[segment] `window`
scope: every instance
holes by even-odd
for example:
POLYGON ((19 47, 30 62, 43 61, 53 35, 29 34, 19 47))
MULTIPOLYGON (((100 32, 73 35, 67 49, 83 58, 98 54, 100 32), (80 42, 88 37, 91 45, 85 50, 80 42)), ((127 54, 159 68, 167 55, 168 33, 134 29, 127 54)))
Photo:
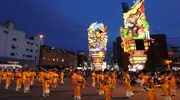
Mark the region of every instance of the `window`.
POLYGON ((33 52, 32 48, 30 51, 31 52, 33 52))
POLYGON ((38 46, 38 44, 35 45, 38 46))
POLYGON ((53 61, 55 61, 55 58, 53 58, 53 61))
POLYGON ((12 49, 16 49, 17 48, 13 45, 12 44, 12 49))
POLYGON ((26 54, 23 54, 23 58, 25 55, 26 54))
POLYGON ((59 60, 57 57, 56 59, 57 63, 59 60))
POLYGON ((17 41, 17 39, 15 38, 13 38, 13 41, 17 41))
POLYGON ((64 62, 64 59, 62 57, 62 62, 64 62))
POLYGON ((31 43, 31 45, 34 45, 34 43, 31 43))
POLYGON ((26 51, 29 51, 29 49, 26 49, 26 51))
POLYGON ((32 58, 32 55, 29 55, 29 58, 32 58))
POLYGON ((14 53, 9 54, 12 56, 13 56, 16 54, 14 53))
POLYGON ((4 30, 4 33, 8 33, 8 31, 4 30))
POLYGON ((47 57, 43 57, 43 60, 47 59, 45 58, 47 57))
POLYGON ((30 42, 27 42, 27 44, 30 44, 30 42))

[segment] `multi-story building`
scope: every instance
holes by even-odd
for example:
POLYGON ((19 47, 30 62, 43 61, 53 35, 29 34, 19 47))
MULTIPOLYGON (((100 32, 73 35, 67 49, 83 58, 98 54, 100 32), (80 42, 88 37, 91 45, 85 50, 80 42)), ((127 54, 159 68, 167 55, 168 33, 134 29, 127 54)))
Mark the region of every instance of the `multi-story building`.
POLYGON ((180 47, 176 46, 174 46, 168 45, 168 57, 170 58, 167 58, 171 61, 171 65, 174 66, 180 66, 180 47))
POLYGON ((84 51, 78 51, 77 60, 78 58, 77 63, 77 67, 85 67, 88 60, 89 59, 85 56, 84 51))
POLYGON ((5 23, 0 25, 0 63, 5 63, 3 64, 11 63, 18 64, 24 66, 33 67, 37 65, 38 65, 40 49, 40 47, 43 43, 43 36, 41 35, 38 37, 26 38, 25 33, 26 35, 26 33, 20 30, 16 29, 14 23, 11 21, 9 21, 5 23))
POLYGON ((168 53, 167 49, 166 36, 165 34, 155 34, 151 35, 151 38, 154 39, 154 44, 153 42, 149 48, 148 52, 147 53, 147 57, 148 59, 146 65, 149 69, 154 70, 159 68, 163 68, 163 67, 165 68, 167 66, 165 62, 167 59, 168 61, 168 53))
POLYGON ((54 68, 69 67, 76 67, 77 65, 77 54, 76 54, 70 50, 60 49, 56 49, 49 46, 43 45, 41 46, 40 61, 40 67, 49 68, 54 68))
POLYGON ((128 66, 129 64, 129 60, 128 56, 130 56, 128 54, 124 52, 124 50, 121 45, 122 41, 121 37, 117 37, 115 42, 113 42, 113 55, 114 59, 113 57, 115 65, 117 62, 119 67, 121 69, 122 69, 128 66))

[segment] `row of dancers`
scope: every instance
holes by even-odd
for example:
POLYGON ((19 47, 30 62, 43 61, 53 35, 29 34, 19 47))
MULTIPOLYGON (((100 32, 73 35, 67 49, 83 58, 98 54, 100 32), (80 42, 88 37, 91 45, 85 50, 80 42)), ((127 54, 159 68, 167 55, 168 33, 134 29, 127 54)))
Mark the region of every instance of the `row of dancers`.
MULTIPOLYGON (((25 70, 19 69, 17 72, 13 73, 11 69, 6 69, 6 71, 1 71, 0 74, 0 82, 4 79, 6 84, 4 88, 8 89, 10 84, 11 84, 11 80, 15 79, 16 83, 16 91, 20 91, 21 87, 22 89, 22 83, 24 87, 24 93, 28 93, 30 90, 30 86, 34 86, 34 82, 37 76, 37 79, 40 84, 41 83, 43 94, 41 96, 46 97, 50 95, 50 88, 57 88, 58 82, 59 80, 61 84, 64 84, 64 73, 63 69, 59 74, 57 69, 53 70, 40 70, 37 75, 35 71, 27 69, 25 70)), ((105 71, 99 71, 96 74, 93 70, 91 74, 92 78, 92 87, 97 87, 95 86, 99 85, 99 95, 104 95, 106 99, 104 100, 112 100, 112 90, 116 88, 116 84, 117 74, 115 70, 111 71, 107 69, 103 70, 105 71)), ((161 72, 160 83, 165 96, 165 100, 171 100, 172 96, 176 95, 176 87, 177 87, 175 78, 172 72, 170 71, 163 71, 161 72)), ((151 76, 147 74, 146 70, 142 70, 141 74, 139 75, 139 79, 141 80, 143 91, 146 92, 147 98, 149 100, 157 100, 156 90, 156 86, 154 84, 151 76)), ((77 100, 81 100, 81 89, 86 87, 87 84, 85 78, 82 76, 81 71, 76 69, 71 77, 72 81, 72 85, 74 90, 74 99, 77 100)), ((133 94, 133 89, 131 85, 131 80, 130 75, 126 69, 123 73, 123 77, 124 85, 126 88, 126 97, 130 99, 133 94)))

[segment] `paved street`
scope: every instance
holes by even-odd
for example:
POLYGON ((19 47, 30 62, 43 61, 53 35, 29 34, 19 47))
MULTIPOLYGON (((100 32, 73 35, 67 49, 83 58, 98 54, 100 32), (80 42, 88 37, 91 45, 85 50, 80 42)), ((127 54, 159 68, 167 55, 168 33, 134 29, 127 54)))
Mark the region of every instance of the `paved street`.
MULTIPOLYGON (((56 89, 52 89, 51 92, 51 96, 46 98, 43 98, 42 95, 42 90, 39 84, 31 89, 31 92, 27 94, 25 94, 22 92, 15 92, 15 83, 13 82, 10 86, 9 90, 6 90, 4 87, 4 83, 1 83, 0 88, 0 100, 73 100, 73 89, 71 84, 71 80, 70 79, 66 79, 65 81, 66 85, 58 85, 60 86, 56 89)), ((86 88, 84 89, 83 90, 82 100, 104 100, 104 97, 102 96, 98 96, 98 92, 97 88, 92 88, 91 85, 91 81, 92 80, 88 79, 88 84, 86 88)), ((119 81, 118 80, 118 85, 116 89, 114 90, 113 91, 113 100, 126 100, 125 95, 125 88, 123 82, 119 81)), ((131 100, 147 100, 145 96, 145 93, 138 90, 141 90, 141 88, 139 84, 138 84, 134 86, 133 85, 134 96, 132 96, 131 100)), ((161 88, 158 88, 157 90, 158 100, 163 100, 163 94, 161 88)), ((178 88, 177 92, 179 95, 173 97, 173 100, 180 100, 180 88, 178 88)))

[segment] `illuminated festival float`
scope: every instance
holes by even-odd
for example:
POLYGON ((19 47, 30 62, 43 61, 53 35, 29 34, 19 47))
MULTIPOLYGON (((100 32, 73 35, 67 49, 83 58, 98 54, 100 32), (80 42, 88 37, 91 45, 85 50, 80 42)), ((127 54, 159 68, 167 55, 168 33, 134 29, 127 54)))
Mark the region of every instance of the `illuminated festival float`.
POLYGON ((129 57, 130 65, 128 66, 130 71, 134 71, 141 70, 143 69, 145 64, 147 60, 147 57, 146 52, 149 48, 151 39, 150 38, 149 29, 149 25, 146 19, 144 4, 144 0, 137 0, 131 8, 129 8, 127 3, 122 3, 123 13, 124 24, 124 28, 122 27, 120 27, 120 35, 123 41, 121 45, 124 50, 124 52, 126 52, 131 55, 129 57))
POLYGON ((107 37, 108 39, 107 32, 107 26, 103 26, 105 25, 103 23, 99 23, 95 22, 96 23, 92 23, 88 29, 88 38, 89 44, 88 42, 89 46, 89 55, 92 59, 91 60, 93 65, 93 69, 96 70, 103 70, 103 66, 105 55, 107 51, 106 44, 107 46, 107 37))

